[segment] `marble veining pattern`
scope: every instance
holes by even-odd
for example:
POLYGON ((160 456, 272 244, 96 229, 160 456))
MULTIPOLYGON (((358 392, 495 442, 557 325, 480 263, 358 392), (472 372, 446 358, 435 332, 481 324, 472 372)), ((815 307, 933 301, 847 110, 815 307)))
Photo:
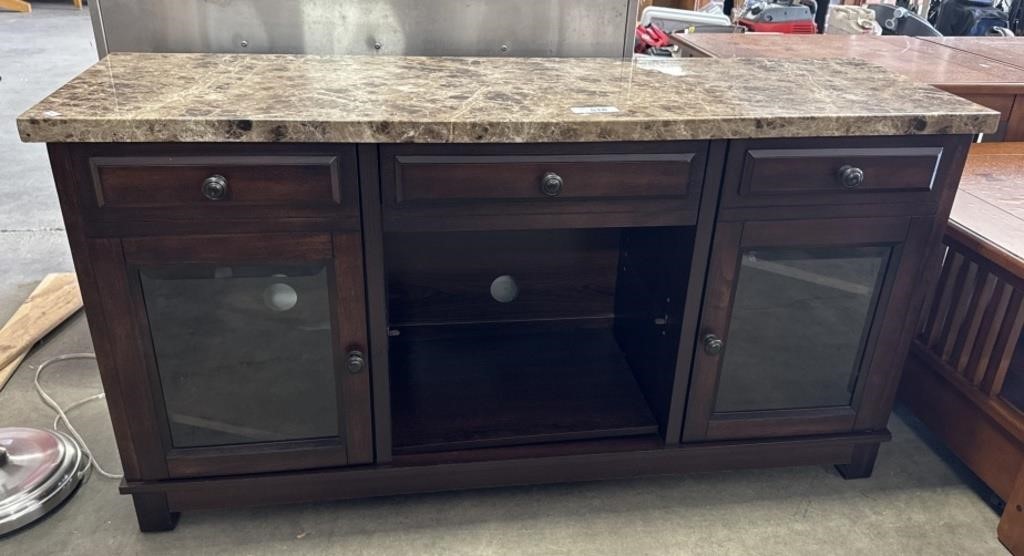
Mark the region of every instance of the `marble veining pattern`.
POLYGON ((383 142, 464 143, 661 140, 966 133, 995 132, 998 113, 858 60, 685 59, 653 62, 602 59, 506 58, 460 58, 199 54, 115 54, 108 56, 19 117, 18 126, 24 142, 383 142), (616 111, 578 114, 573 107, 613 107, 616 111))

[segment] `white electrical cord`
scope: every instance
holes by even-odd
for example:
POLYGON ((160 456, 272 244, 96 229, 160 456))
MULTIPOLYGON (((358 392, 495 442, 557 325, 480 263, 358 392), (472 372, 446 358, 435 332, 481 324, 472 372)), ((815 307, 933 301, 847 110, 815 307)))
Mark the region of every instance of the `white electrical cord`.
POLYGON ((40 377, 43 371, 52 364, 63 361, 87 359, 95 360, 95 353, 73 353, 54 357, 42 362, 36 370, 34 381, 36 391, 45 404, 57 413, 53 423, 52 428, 57 431, 61 422, 76 441, 87 458, 95 471, 106 478, 115 479, 122 479, 124 474, 112 473, 104 470, 93 455, 85 441, 71 423, 66 413, 91 401, 105 399, 105 393, 99 393, 73 403, 66 408, 62 408, 42 387, 40 383, 40 377))

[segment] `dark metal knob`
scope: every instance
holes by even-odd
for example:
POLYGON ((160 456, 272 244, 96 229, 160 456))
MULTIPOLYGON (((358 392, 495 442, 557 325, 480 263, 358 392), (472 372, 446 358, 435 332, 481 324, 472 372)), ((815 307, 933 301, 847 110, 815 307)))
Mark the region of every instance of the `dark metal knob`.
POLYGON ((348 353, 347 358, 346 367, 350 373, 356 374, 362 371, 365 366, 365 359, 363 353, 357 350, 353 350, 348 353))
POLYGON ((204 180, 201 191, 204 197, 212 201, 222 200, 227 196, 228 186, 226 178, 221 175, 212 175, 204 180))
POLYGON ((848 188, 853 188, 862 185, 864 181, 865 175, 862 169, 849 165, 843 165, 838 171, 838 178, 843 185, 848 188))
POLYGON ((703 343, 704 351, 709 355, 718 355, 724 349, 724 341, 720 338, 713 334, 706 334, 703 339, 703 343))
POLYGON ((557 196, 561 193, 564 182, 563 178, 554 172, 547 172, 543 177, 541 181, 541 190, 545 195, 553 197, 557 196))

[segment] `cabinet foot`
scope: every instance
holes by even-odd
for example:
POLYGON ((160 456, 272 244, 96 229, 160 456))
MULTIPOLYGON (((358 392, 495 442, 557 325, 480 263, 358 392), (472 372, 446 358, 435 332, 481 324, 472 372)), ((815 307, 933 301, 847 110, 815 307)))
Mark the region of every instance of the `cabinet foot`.
POLYGON ((850 464, 841 464, 835 466, 837 470, 844 479, 857 479, 870 477, 873 471, 880 444, 872 444, 858 445, 854 449, 850 464))
POLYGON ((145 494, 133 494, 132 496, 139 527, 142 532, 148 532, 169 531, 174 529, 178 521, 179 513, 170 511, 166 495, 149 493, 145 494))
POLYGON ((997 530, 998 538, 1011 554, 1024 554, 1024 473, 1018 472, 1013 489, 1008 496, 997 530))

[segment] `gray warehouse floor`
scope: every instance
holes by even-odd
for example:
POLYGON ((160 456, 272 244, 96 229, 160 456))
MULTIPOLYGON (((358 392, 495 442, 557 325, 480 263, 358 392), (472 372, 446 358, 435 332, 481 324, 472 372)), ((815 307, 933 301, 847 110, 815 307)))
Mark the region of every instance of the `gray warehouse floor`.
MULTIPOLYGON (((116 483, 95 475, 65 507, 36 526, 0 540, 0 554, 100 554, 167 553, 200 554, 534 554, 1006 554, 994 536, 999 515, 986 504, 984 488, 901 411, 889 424, 895 439, 883 447, 873 479, 844 482, 830 466, 695 474, 677 477, 400 497, 340 503, 184 514, 175 533, 141 535, 137 530, 129 498, 117 495, 116 483)), ((43 145, 21 145, 13 122, 16 115, 96 60, 89 16, 63 3, 36 4, 33 14, 0 13, 0 319, 4 322, 46 272, 71 270, 70 258, 43 145)), ((52 419, 31 388, 33 367, 45 358, 62 353, 91 350, 86 321, 80 314, 53 334, 30 357, 0 395, 0 425, 47 426, 52 419)), ((65 405, 100 389, 95 366, 70 364, 53 373, 45 383, 65 405)), ((106 408, 100 403, 82 409, 75 418, 100 458, 112 465, 116 458, 106 408)))

